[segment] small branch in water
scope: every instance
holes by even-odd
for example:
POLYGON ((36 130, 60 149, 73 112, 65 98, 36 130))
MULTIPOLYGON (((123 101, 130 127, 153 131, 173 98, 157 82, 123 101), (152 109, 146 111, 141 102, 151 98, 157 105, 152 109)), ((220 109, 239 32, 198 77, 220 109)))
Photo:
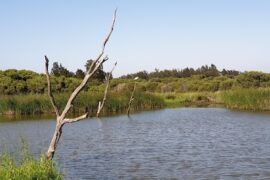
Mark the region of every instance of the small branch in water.
POLYGON ((107 97, 107 95, 109 84, 110 78, 112 77, 112 73, 114 70, 117 64, 117 62, 116 62, 113 67, 109 74, 107 75, 106 80, 106 85, 104 93, 104 96, 102 101, 103 102, 99 101, 98 108, 97 112, 96 117, 99 117, 99 115, 103 107, 107 97))
MULTIPOLYGON (((136 88, 136 83, 135 81, 133 89, 129 102, 127 111, 127 115, 130 116, 130 113, 131 105, 134 100, 134 95, 136 88)), ((134 80, 137 80, 138 78, 139 77, 135 77, 134 80)))

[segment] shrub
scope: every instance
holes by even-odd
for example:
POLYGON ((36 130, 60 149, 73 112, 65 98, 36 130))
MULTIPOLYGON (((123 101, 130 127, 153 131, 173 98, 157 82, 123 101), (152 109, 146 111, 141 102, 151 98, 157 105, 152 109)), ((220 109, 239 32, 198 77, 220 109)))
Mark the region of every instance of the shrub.
POLYGON ((35 160, 29 153, 27 145, 24 142, 22 146, 23 147, 20 154, 21 155, 18 159, 13 158, 11 154, 7 153, 0 155, 0 179, 20 180, 29 179, 33 179, 44 180, 53 179, 60 180, 64 177, 63 176, 57 169, 54 162, 51 160, 47 160, 47 159, 44 155, 39 158, 40 159, 35 160))

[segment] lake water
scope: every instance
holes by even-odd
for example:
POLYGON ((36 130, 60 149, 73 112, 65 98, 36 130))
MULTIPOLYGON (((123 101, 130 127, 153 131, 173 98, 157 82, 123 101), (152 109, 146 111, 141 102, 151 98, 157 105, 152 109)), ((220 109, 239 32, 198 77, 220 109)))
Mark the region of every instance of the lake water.
MULTIPOLYGON (((87 119, 77 123, 65 125, 58 149, 55 158, 66 179, 182 179, 270 179, 270 115, 264 114, 241 112, 236 112, 220 108, 178 108, 132 114, 130 119, 124 115, 99 119, 93 118, 87 119)), ((28 121, 0 122, 0 148, 5 150, 14 151, 19 147, 20 137, 26 138, 33 154, 37 155, 46 150, 53 132, 55 122, 51 120, 26 120, 28 121)))

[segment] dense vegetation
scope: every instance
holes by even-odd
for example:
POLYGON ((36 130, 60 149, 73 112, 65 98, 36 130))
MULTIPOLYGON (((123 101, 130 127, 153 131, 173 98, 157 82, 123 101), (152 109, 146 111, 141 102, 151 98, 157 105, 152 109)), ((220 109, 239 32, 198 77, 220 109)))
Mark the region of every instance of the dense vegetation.
MULTIPOLYGON (((240 105, 235 105, 236 99, 240 99, 246 106, 240 109, 258 109, 263 110, 268 109, 265 103, 257 104, 263 101, 257 100, 256 108, 247 105, 251 101, 243 101, 248 98, 241 95, 250 93, 249 98, 255 97, 251 94, 261 94, 262 98, 268 98, 269 91, 264 89, 270 88, 270 74, 266 73, 253 71, 241 73, 235 70, 225 70, 219 71, 214 64, 210 66, 203 66, 197 69, 187 68, 180 70, 156 70, 150 73, 143 71, 112 79, 110 84, 110 88, 107 101, 104 108, 103 113, 117 113, 126 111, 129 97, 135 82, 136 82, 136 89, 135 100, 133 104, 133 110, 160 108, 165 106, 165 102, 169 106, 174 106, 199 104, 223 103, 227 106, 233 108, 240 107, 240 105), (133 77, 139 77, 139 80, 135 81, 133 77)), ((36 73, 31 71, 10 69, 11 70, 0 71, 0 113, 15 114, 25 114, 50 113, 52 110, 49 100, 46 94, 47 86, 45 75, 36 73)), ((79 69, 74 73, 68 70, 60 64, 54 63, 51 71, 52 91, 54 92, 58 106, 62 108, 66 101, 71 91, 80 83, 81 79, 84 75, 84 71, 79 69)), ((96 75, 87 86, 83 93, 76 99, 75 106, 71 113, 83 112, 87 110, 95 114, 98 102, 102 99, 104 88, 104 79, 106 74, 101 67, 96 75)), ((86 62, 85 68, 87 69, 92 62, 91 60, 86 62)))
MULTIPOLYGON (((36 94, 30 94, 28 95, 21 95, 5 96, 1 96, 0 107, 0 113, 4 114, 13 115, 19 114, 23 115, 44 114, 44 113, 49 114, 53 113, 52 107, 47 95, 45 94, 40 95, 36 94)), ((103 96, 102 92, 82 92, 76 99, 73 107, 70 112, 70 116, 80 113, 89 112, 91 116, 95 116, 97 110, 98 102, 102 100, 103 96)), ((108 94, 107 100, 102 111, 103 114, 109 114, 120 113, 124 112, 127 108, 130 94, 126 93, 121 94, 112 92, 108 94)), ((136 111, 144 109, 144 110, 151 109, 161 108, 165 106, 164 101, 160 98, 151 94, 147 93, 135 93, 135 99, 132 105, 132 110, 136 111)), ((57 104, 60 109, 63 109, 70 94, 63 93, 65 94, 56 94, 55 96, 57 104)))
POLYGON ((221 99, 228 108, 237 109, 248 110, 259 111, 257 110, 264 111, 269 111, 270 109, 270 88, 260 88, 256 89, 238 89, 232 90, 222 93, 221 99))
POLYGON ((40 159, 36 160, 29 154, 27 146, 26 147, 23 143, 23 147, 19 157, 15 158, 11 155, 7 153, 0 155, 0 179, 20 180, 25 179, 32 179, 45 180, 52 179, 59 180, 63 179, 63 175, 58 171, 53 161, 49 160, 47 160, 45 156, 40 157, 40 159))
MULTIPOLYGON (((270 74, 259 72, 247 72, 241 73, 234 70, 225 70, 219 71, 214 64, 210 66, 203 66, 195 70, 192 68, 186 68, 182 70, 165 70, 161 71, 157 70, 154 72, 148 73, 145 71, 140 72, 123 76, 117 79, 113 79, 111 85, 111 90, 127 89, 134 83, 133 78, 135 77, 139 77, 138 86, 141 91, 152 92, 185 92, 208 91, 212 91, 212 92, 232 89, 237 88, 247 88, 270 87, 270 74)), ((45 75, 36 73, 31 71, 10 69, 11 70, 0 71, 0 92, 2 95, 35 94, 45 94, 47 86, 45 75)), ((54 63, 51 73, 52 77, 52 90, 57 93, 70 92, 79 84, 84 74, 82 70, 78 69, 76 74, 69 71, 60 64, 54 63)), ((101 89, 106 74, 101 68, 95 77, 91 81, 91 86, 87 86, 86 91, 92 89, 101 89)), ((86 63, 87 68, 91 62, 86 63)))
POLYGON ((190 77, 196 75, 200 75, 203 77, 214 77, 222 75, 232 76, 236 76, 240 74, 240 72, 235 70, 228 70, 224 69, 221 71, 220 72, 214 64, 211 64, 211 66, 206 65, 199 68, 195 70, 194 68, 187 68, 189 67, 180 70, 176 69, 168 70, 161 70, 161 71, 157 69, 153 72, 148 73, 147 71, 142 71, 132 74, 125 75, 120 78, 127 78, 131 79, 135 77, 138 77, 142 79, 161 78, 172 77, 179 78, 183 78, 190 77))

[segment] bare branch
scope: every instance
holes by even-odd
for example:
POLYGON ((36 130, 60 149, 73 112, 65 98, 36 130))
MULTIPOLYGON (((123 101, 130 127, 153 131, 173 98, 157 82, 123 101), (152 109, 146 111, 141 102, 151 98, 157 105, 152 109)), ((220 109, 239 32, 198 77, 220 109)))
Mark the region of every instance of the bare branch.
POLYGON ((93 75, 97 70, 104 62, 108 60, 108 58, 107 56, 101 60, 100 60, 104 53, 105 48, 108 41, 111 36, 112 33, 114 29, 115 22, 117 9, 116 9, 114 13, 112 24, 110 31, 105 39, 103 43, 102 50, 101 52, 96 59, 91 65, 88 70, 83 80, 79 86, 74 90, 69 99, 64 110, 63 111, 61 115, 61 116, 63 119, 68 112, 69 111, 74 100, 78 94, 85 86, 90 77, 94 76, 93 75))
POLYGON ((84 119, 87 118, 88 114, 89 113, 85 113, 85 114, 75 118, 70 119, 66 118, 65 118, 63 123, 65 124, 66 123, 73 123, 84 119))
POLYGON ((59 111, 56 105, 54 97, 52 94, 51 89, 51 85, 50 78, 48 70, 49 62, 49 60, 45 54, 45 69, 47 81, 48 89, 48 95, 50 99, 50 101, 53 107, 57 117, 59 117, 59 111))
POLYGON ((127 111, 127 114, 129 117, 130 113, 131 105, 134 100, 134 96, 133 98, 136 88, 136 81, 134 84, 134 87, 130 98, 127 111))
POLYGON ((117 9, 115 9, 114 16, 113 15, 113 20, 110 32, 108 34, 103 43, 102 51, 104 54, 104 50, 107 43, 114 29, 114 26, 116 17, 117 9))
POLYGON ((102 45, 102 48, 100 53, 91 65, 89 69, 88 70, 87 74, 89 74, 90 73, 92 68, 93 68, 94 65, 94 68, 97 63, 101 58, 104 54, 104 52, 106 45, 109 40, 114 29, 115 21, 116 19, 117 9, 115 9, 114 13, 111 27, 109 32, 104 41, 102 45))
POLYGON ((79 121, 86 118, 88 115, 88 113, 78 117, 69 119, 65 118, 67 114, 73 105, 74 100, 81 91, 86 85, 88 81, 94 74, 104 62, 108 60, 107 56, 104 57, 104 51, 107 43, 113 31, 116 17, 116 14, 117 10, 115 10, 113 18, 113 20, 111 28, 103 43, 102 48, 100 53, 90 66, 86 73, 84 78, 80 84, 72 93, 69 98, 65 107, 60 116, 59 115, 59 111, 56 106, 54 100, 53 95, 52 97, 50 86, 50 82, 48 70, 48 59, 45 55, 46 63, 46 73, 48 84, 48 93, 51 100, 53 106, 56 112, 57 118, 57 122, 55 131, 48 149, 47 154, 47 158, 49 159, 53 159, 57 144, 61 136, 62 130, 63 125, 66 123, 71 123, 79 121))
POLYGON ((105 57, 103 60, 98 63, 90 73, 91 74, 86 74, 80 85, 74 90, 69 99, 61 115, 61 118, 64 119, 64 118, 70 109, 73 105, 72 104, 74 100, 83 88, 84 88, 88 81, 90 77, 92 77, 97 70, 101 64, 108 60, 108 57, 105 57))
POLYGON ((98 107, 97 113, 96 116, 99 117, 99 115, 103 107, 107 97, 107 95, 109 84, 110 78, 112 77, 112 73, 114 70, 117 64, 117 62, 116 62, 113 67, 112 69, 107 76, 106 81, 106 85, 104 93, 104 96, 102 102, 99 102, 98 107))

